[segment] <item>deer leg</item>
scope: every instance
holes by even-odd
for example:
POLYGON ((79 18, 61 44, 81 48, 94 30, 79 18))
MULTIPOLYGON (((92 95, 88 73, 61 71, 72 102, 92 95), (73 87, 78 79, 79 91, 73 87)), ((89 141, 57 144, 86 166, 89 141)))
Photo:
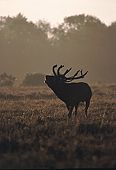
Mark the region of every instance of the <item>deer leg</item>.
POLYGON ((78 123, 79 121, 77 117, 77 111, 79 103, 78 102, 76 106, 75 104, 75 123, 78 123))
POLYGON ((87 111, 89 107, 90 103, 90 100, 89 100, 87 101, 86 102, 85 113, 87 119, 87 111))
POLYGON ((76 118, 77 114, 78 105, 79 104, 75 105, 75 116, 76 118))
POLYGON ((70 106, 66 104, 66 106, 69 112, 70 106))
POLYGON ((68 117, 71 118, 72 113, 74 106, 69 106, 69 110, 68 117))

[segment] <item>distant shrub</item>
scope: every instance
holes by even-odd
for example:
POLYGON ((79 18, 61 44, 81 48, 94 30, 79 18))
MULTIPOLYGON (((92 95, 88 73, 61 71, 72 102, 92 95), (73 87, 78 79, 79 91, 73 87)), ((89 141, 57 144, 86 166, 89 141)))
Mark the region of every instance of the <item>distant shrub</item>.
POLYGON ((9 75, 6 73, 2 73, 0 76, 0 85, 1 87, 6 86, 13 86, 15 82, 15 80, 16 78, 11 75, 9 75))
POLYGON ((22 85, 29 86, 34 86, 43 85, 44 83, 44 75, 40 73, 32 73, 34 74, 30 73, 27 73, 22 83, 22 85))

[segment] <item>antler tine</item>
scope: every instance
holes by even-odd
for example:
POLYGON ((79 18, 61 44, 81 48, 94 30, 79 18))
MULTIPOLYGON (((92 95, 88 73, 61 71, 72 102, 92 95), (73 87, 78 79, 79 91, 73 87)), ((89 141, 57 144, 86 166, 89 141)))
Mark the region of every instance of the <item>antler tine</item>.
POLYGON ((77 79, 84 78, 84 77, 88 72, 88 71, 83 74, 82 71, 83 70, 78 70, 75 74, 74 76, 67 78, 66 79, 67 81, 71 81, 75 79, 77 79), (79 72, 81 72, 81 76, 76 77, 79 72))
POLYGON ((88 72, 88 71, 83 74, 82 71, 81 69, 81 76, 73 78, 76 79, 84 78, 84 77, 88 72))
POLYGON ((74 75, 68 78, 66 78, 67 80, 72 81, 77 75, 80 71, 79 69, 74 75))
POLYGON ((74 75, 73 78, 75 78, 80 71, 79 69, 74 75))
POLYGON ((63 75, 65 76, 72 68, 68 69, 67 69, 63 75))
POLYGON ((88 71, 83 74, 81 69, 81 75, 82 77, 80 78, 84 78, 84 77, 88 72, 88 71))
POLYGON ((59 72, 62 67, 63 69, 64 65, 60 65, 57 71, 57 75, 60 75, 60 72, 59 72))
POLYGON ((55 67, 57 67, 57 64, 53 66, 53 72, 55 76, 57 75, 55 71, 55 67))

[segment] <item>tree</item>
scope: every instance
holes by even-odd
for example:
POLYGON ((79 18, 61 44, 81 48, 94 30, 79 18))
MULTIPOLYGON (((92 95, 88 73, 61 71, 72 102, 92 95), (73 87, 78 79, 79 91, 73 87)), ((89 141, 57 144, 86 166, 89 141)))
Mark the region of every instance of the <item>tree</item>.
MULTIPOLYGON (((38 64, 40 60, 43 65, 45 62, 45 60, 50 52, 51 48, 51 44, 50 44, 46 34, 44 26, 39 27, 31 22, 28 22, 26 18, 21 14, 19 13, 17 16, 13 17, 6 17, 2 22, 1 26, 2 28, 0 31, 0 50, 2 65, 0 69, 2 70, 6 69, 8 73, 11 69, 17 74, 21 74, 22 76, 25 72, 32 71, 39 71, 38 68, 38 64), (9 65, 8 67, 5 65, 6 61, 10 64, 9 65), (25 63, 29 63, 26 66, 25 63)), ((44 67, 40 65, 39 69, 44 67)))
POLYGON ((44 83, 44 77, 46 77, 42 74, 38 73, 32 73, 34 74, 30 73, 31 74, 27 73, 23 81, 22 85, 27 86, 34 86, 43 85, 44 83))
POLYGON ((114 77, 116 56, 116 50, 115 46, 116 42, 116 24, 115 22, 108 26, 101 22, 98 18, 88 15, 84 15, 84 14, 65 17, 63 22, 56 27, 51 27, 49 23, 45 21, 39 20, 35 25, 33 22, 29 22, 26 17, 25 17, 20 13, 14 17, 0 17, 0 60, 1 58, 0 67, 0 71, 13 72, 18 76, 22 76, 26 72, 36 72, 47 73, 49 69, 52 65, 56 63, 74 67, 75 69, 79 68, 79 69, 83 68, 88 69, 89 73, 87 77, 93 81, 98 81, 96 80, 105 81, 114 81, 114 77))
MULTIPOLYGON (((106 72, 108 65, 107 61, 106 63, 106 57, 109 62, 109 57, 107 54, 108 47, 107 40, 107 26, 98 19, 98 18, 91 16, 82 14, 77 16, 77 15, 64 18, 64 23, 61 24, 60 31, 56 31, 56 33, 55 37, 57 37, 55 40, 55 46, 57 53, 57 55, 62 56, 62 60, 64 63, 62 64, 69 63, 70 63, 70 65, 82 68, 87 68, 91 74, 91 78, 95 81, 100 79, 101 80, 105 80, 106 78, 106 72), (102 77, 101 73, 102 71, 103 75, 102 77), (99 71, 98 69, 99 66, 99 71)), ((88 76, 89 77, 90 73, 88 76)))
POLYGON ((6 73, 2 73, 0 76, 0 85, 1 87, 6 86, 13 86, 16 78, 14 76, 10 75, 9 75, 6 73))

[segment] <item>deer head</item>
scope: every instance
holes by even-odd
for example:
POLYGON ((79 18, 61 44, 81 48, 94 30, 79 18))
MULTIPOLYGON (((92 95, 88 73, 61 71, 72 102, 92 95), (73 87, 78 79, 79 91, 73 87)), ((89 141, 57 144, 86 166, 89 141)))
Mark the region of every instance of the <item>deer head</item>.
POLYGON ((74 80, 84 78, 85 76, 88 72, 88 71, 83 74, 82 71, 83 70, 78 70, 74 75, 70 77, 66 77, 66 74, 69 73, 72 68, 68 69, 62 74, 61 75, 60 71, 62 67, 63 69, 64 65, 60 65, 57 70, 57 71, 56 73, 55 69, 57 66, 58 65, 54 65, 53 68, 53 74, 55 75, 46 75, 46 78, 45 83, 49 85, 49 86, 56 85, 54 84, 58 85, 58 84, 70 82, 74 80), (79 73, 80 71, 81 75, 79 76, 77 76, 79 73))

